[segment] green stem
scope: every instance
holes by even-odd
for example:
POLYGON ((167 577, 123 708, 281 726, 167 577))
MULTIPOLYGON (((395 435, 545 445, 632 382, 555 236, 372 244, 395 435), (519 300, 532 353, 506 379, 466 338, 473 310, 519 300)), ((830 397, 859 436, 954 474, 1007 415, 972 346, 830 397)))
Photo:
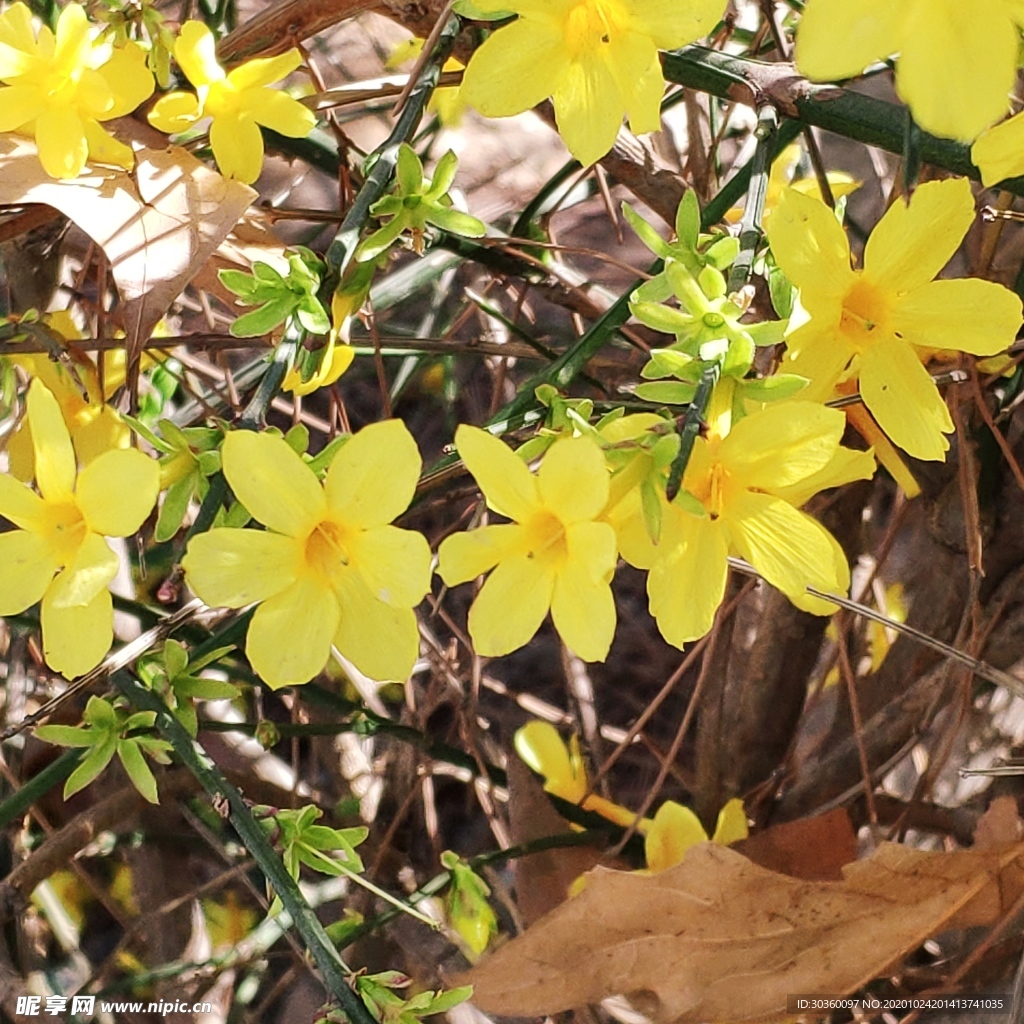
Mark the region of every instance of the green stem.
POLYGON ((720 364, 716 362, 704 369, 693 400, 686 413, 680 432, 680 448, 671 466, 666 488, 666 497, 669 502, 673 501, 679 492, 685 471, 690 458, 713 392, 720 376, 720 364))
POLYGON ((189 735, 158 696, 125 671, 114 673, 111 679, 136 709, 156 712, 156 727, 172 746, 178 758, 193 774, 205 790, 217 803, 226 805, 230 822, 289 913, 295 927, 320 970, 326 988, 338 1002, 351 1024, 378 1024, 347 983, 347 976, 351 973, 340 957, 316 915, 285 868, 280 857, 270 844, 264 831, 254 818, 239 790, 226 779, 209 756, 189 735))
MULTIPOLYGON (((789 65, 767 63, 694 46, 689 46, 663 55, 663 69, 667 80, 756 108, 770 102, 784 116, 899 155, 903 155, 906 139, 906 107, 830 85, 813 84, 796 76, 789 65)), ((977 180, 981 174, 971 161, 969 145, 920 132, 919 155, 922 162, 977 180)), ((1001 182, 1000 189, 1024 195, 1024 176, 1001 182)))
POLYGON ((38 801, 53 788, 65 780, 74 770, 85 754, 85 750, 81 748, 73 748, 65 751, 45 768, 32 777, 19 789, 0 804, 0 829, 26 812, 29 807, 38 801))
POLYGON ((330 287, 335 287, 354 255, 363 229, 370 216, 370 209, 386 192, 394 175, 400 146, 412 136, 422 118, 423 112, 440 76, 442 66, 453 48, 461 26, 459 17, 452 15, 441 32, 434 50, 424 65, 421 73, 390 135, 367 161, 375 161, 326 254, 330 287))
POLYGON ((752 162, 751 176, 739 235, 740 249, 730 273, 728 288, 729 293, 737 293, 748 284, 752 274, 754 260, 762 238, 761 222, 767 193, 771 162, 769 158, 773 137, 777 128, 777 116, 773 107, 765 106, 759 113, 758 122, 755 132, 757 142, 752 162))

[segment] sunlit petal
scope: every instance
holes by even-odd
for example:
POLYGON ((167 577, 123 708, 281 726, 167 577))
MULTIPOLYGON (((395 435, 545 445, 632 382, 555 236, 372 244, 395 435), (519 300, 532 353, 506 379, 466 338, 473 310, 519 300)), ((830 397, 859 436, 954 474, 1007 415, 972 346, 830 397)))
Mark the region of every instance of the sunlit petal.
POLYGON ((302 536, 326 516, 327 504, 323 489, 312 471, 282 438, 252 431, 236 430, 229 433, 224 442, 222 452, 224 473, 235 495, 253 517, 270 529, 294 537, 302 536))
POLYGON ((661 805, 645 838, 645 858, 649 870, 656 873, 672 867, 681 862, 687 850, 698 843, 708 841, 708 835, 693 811, 669 799, 661 805))
POLYGON ((470 611, 468 625, 477 654, 489 657, 507 654, 525 645, 536 633, 550 608, 554 577, 538 560, 519 555, 502 560, 485 582, 470 611))
POLYGON ((387 420, 364 427, 344 443, 332 461, 324 485, 330 510, 333 516, 349 525, 366 528, 390 523, 407 509, 413 497, 422 466, 421 458, 415 441, 401 420, 387 420))
POLYGON ((350 547, 352 569, 359 572, 371 593, 379 600, 396 607, 410 607, 419 604, 429 589, 432 558, 428 542, 420 533, 391 526, 379 526, 362 532, 353 538, 350 547))
POLYGON ((75 495, 78 506, 91 529, 106 536, 123 537, 133 534, 153 509, 160 489, 160 470, 157 462, 136 449, 109 450, 95 458, 79 474, 75 495))
POLYGON ((537 479, 540 498, 546 508, 555 513, 563 523, 569 524, 595 518, 607 503, 609 490, 607 465, 604 455, 597 443, 586 437, 558 439, 548 450, 543 459, 537 479))
POLYGON ((446 585, 453 586, 473 579, 487 572, 522 543, 523 528, 516 524, 498 524, 453 534, 442 542, 438 551, 438 572, 446 585))
POLYGON ((0 588, 0 616, 19 614, 41 599, 59 567, 44 540, 36 534, 20 530, 0 534, 0 563, 3 567, 3 584, 0 588))
POLYGON ((42 499, 21 481, 7 474, 0 474, 0 515, 9 520, 21 529, 38 530, 43 528, 45 505, 42 499))
POLYGON ((414 612, 407 608, 398 608, 377 599, 354 573, 338 591, 341 609, 341 616, 334 640, 340 652, 364 674, 377 681, 405 681, 411 673, 419 651, 419 633, 414 612))
POLYGON ((197 535, 190 540, 187 552, 182 561, 189 587, 207 604, 213 607, 243 607, 253 602, 264 600, 286 589, 296 580, 301 564, 301 548, 299 543, 289 537, 253 530, 218 528, 197 535))
POLYGON ((539 501, 537 481, 525 464, 508 446, 488 432, 472 426, 459 425, 454 438, 461 459, 477 481, 490 507, 501 514, 520 522, 530 517, 538 509, 539 501))
POLYGON ((216 44, 212 33, 206 25, 199 21, 189 20, 181 27, 179 35, 174 47, 174 55, 178 63, 193 86, 208 85, 225 77, 225 73, 218 63, 216 56, 216 44))
POLYGON ((255 121, 248 117, 223 117, 215 117, 210 127, 210 141, 217 164, 222 174, 246 184, 250 184, 256 181, 262 169, 264 150, 262 135, 255 121))
POLYGON ((43 598, 41 608, 41 621, 44 656, 48 665, 68 679, 72 679, 96 667, 109 651, 113 637, 112 629, 113 611, 110 591, 104 586, 88 604, 57 607, 52 600, 52 588, 43 598))
POLYGON ((69 433, 57 401, 51 392, 36 379, 30 386, 27 399, 28 418, 31 426, 35 460, 36 481, 42 496, 49 501, 62 501, 70 499, 75 485, 76 467, 75 456, 69 433))
POLYGON ((833 80, 854 77, 869 65, 902 49, 905 5, 893 3, 889 0, 810 0, 801 17, 797 34, 795 57, 800 72, 813 80, 833 80))

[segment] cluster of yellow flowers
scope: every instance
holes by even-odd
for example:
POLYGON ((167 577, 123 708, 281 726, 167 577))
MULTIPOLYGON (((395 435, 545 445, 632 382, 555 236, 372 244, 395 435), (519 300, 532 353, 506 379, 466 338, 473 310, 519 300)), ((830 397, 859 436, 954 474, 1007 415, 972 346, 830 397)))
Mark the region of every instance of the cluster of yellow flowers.
MULTIPOLYGON (((65 179, 79 177, 89 160, 130 169, 135 165, 132 150, 102 127, 101 123, 130 114, 153 94, 155 84, 144 49, 131 39, 118 46, 103 26, 90 22, 83 6, 71 2, 61 11, 54 33, 47 26, 35 27, 28 6, 19 0, 0 15, 0 131, 33 135, 44 167, 52 177, 65 179)), ((269 88, 300 66, 301 58, 296 49, 275 58, 250 61, 227 73, 216 60, 214 35, 199 21, 185 22, 174 46, 174 57, 197 93, 173 92, 162 97, 148 114, 151 125, 168 133, 183 133, 204 117, 211 118, 210 139, 215 158, 224 174, 250 184, 258 178, 264 158, 260 124, 292 137, 304 137, 315 126, 315 115, 284 92, 269 88)))

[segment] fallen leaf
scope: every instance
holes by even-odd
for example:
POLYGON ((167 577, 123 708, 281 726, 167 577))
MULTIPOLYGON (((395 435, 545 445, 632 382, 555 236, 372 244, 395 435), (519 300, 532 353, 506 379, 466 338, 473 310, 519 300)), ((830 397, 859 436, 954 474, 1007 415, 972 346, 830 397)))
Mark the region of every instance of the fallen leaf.
POLYGON ((974 832, 974 849, 981 850, 1004 844, 1020 841, 1024 834, 1024 823, 1020 816, 1016 799, 1008 794, 994 798, 989 807, 979 819, 974 832))
MULTIPOLYGON (((601 860, 601 851, 592 846, 567 846, 533 853, 514 862, 516 903, 524 921, 528 926, 565 901, 572 883, 601 860)), ((507 766, 509 798, 510 838, 514 846, 569 831, 571 826, 555 809, 536 777, 514 753, 509 753, 507 766)))
POLYGON ((0 135, 0 204, 40 203, 60 211, 78 226, 104 250, 122 302, 123 323, 128 341, 129 366, 136 363, 142 344, 176 298, 218 248, 257 195, 246 185, 222 177, 176 145, 156 150, 135 142, 136 166, 133 175, 114 167, 89 167, 76 179, 58 181, 48 176, 39 161, 34 141, 12 135, 0 135))
POLYGON ((839 882, 806 882, 763 869, 729 848, 711 843, 693 847, 679 866, 650 877, 598 868, 588 874, 586 889, 454 983, 474 985, 474 1003, 487 1013, 528 1016, 552 1014, 621 994, 656 1021, 741 1021, 785 1018, 787 995, 818 992, 849 994, 885 972, 935 932, 991 922, 1024 890, 1024 844, 989 852, 930 853, 884 843, 870 859, 850 864, 839 882))
POLYGON ((815 881, 838 880, 842 878, 842 868, 856 859, 857 853, 856 836, 847 811, 843 808, 837 808, 826 813, 775 825, 733 845, 734 849, 762 867, 797 878, 815 881))

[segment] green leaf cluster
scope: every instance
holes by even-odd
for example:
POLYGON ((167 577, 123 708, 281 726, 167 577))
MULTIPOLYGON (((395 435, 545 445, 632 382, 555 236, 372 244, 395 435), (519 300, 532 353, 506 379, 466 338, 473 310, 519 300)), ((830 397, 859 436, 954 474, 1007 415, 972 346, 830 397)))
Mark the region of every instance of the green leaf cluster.
POLYGON ((317 335, 326 334, 330 328, 330 317, 318 297, 324 265, 312 250, 299 246, 288 253, 289 272, 285 277, 271 265, 259 261, 253 262, 251 274, 235 270, 218 271, 219 280, 244 304, 258 307, 236 319, 229 330, 234 337, 250 337, 268 334, 293 317, 304 331, 317 335))
POLYGON ((423 253, 423 239, 428 225, 456 235, 474 238, 484 236, 487 228, 478 218, 454 209, 448 193, 454 181, 458 163, 457 156, 450 150, 438 161, 432 181, 426 179, 420 158, 408 143, 401 143, 397 158, 395 191, 379 200, 369 210, 377 218, 390 218, 387 223, 364 239, 356 251, 356 259, 362 262, 375 259, 407 231, 411 233, 415 252, 423 253))
POLYGON ((482 954, 497 931, 497 918, 487 899, 491 892, 483 879, 452 851, 445 851, 441 856, 441 864, 452 874, 446 902, 450 923, 463 940, 474 958, 482 954))
POLYGON ((67 779, 64 790, 65 799, 85 788, 99 776, 116 754, 136 789, 149 803, 158 804, 156 781, 144 754, 160 764, 169 764, 171 744, 151 734, 157 714, 152 711, 129 713, 120 701, 114 702, 92 695, 85 709, 81 726, 48 725, 37 728, 34 735, 45 742, 69 747, 90 748, 76 770, 67 779))
POLYGON ((140 677, 145 684, 162 696, 175 716, 194 739, 197 734, 198 724, 194 699, 234 699, 239 693, 237 686, 227 682, 203 677, 198 674, 234 649, 234 645, 219 647, 191 661, 184 645, 173 639, 167 639, 161 654, 140 659, 138 668, 140 677))
POLYGON ((453 989, 447 992, 437 991, 423 991, 405 1000, 397 991, 411 985, 411 979, 399 971, 386 971, 375 974, 361 974, 354 979, 354 987, 369 1011, 383 1024, 417 1024, 424 1017, 448 1011, 468 999, 472 993, 472 987, 468 986, 453 989))

